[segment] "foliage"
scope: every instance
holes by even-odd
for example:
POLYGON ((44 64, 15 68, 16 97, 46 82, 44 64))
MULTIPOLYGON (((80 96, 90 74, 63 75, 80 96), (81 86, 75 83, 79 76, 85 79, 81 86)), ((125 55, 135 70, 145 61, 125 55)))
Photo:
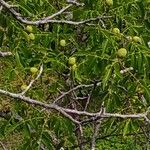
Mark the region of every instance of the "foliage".
MULTIPOLYGON (((21 85, 28 85, 36 75, 30 72, 31 67, 39 68, 42 62, 44 65, 44 71, 40 79, 32 87, 28 92, 28 96, 43 102, 52 103, 59 94, 60 91, 67 91, 73 86, 81 84, 88 84, 101 81, 101 85, 91 89, 82 88, 76 92, 76 97, 83 97, 88 96, 91 92, 91 98, 87 110, 93 112, 98 112, 103 103, 107 113, 133 114, 145 112, 150 104, 150 82, 149 78, 150 72, 150 47, 148 43, 150 40, 150 2, 147 0, 114 0, 113 6, 107 6, 104 0, 81 0, 85 5, 82 7, 74 7, 68 10, 73 16, 74 21, 83 20, 100 16, 113 16, 102 21, 97 21, 87 24, 74 26, 74 25, 51 23, 38 26, 32 26, 35 39, 31 40, 28 35, 31 34, 26 29, 27 25, 18 21, 9 13, 4 9, 1 10, 0 19, 0 50, 12 52, 13 56, 5 57, 0 57, 0 88, 16 93, 21 92, 21 85), (119 58, 117 54, 119 48, 125 48, 128 54, 123 58, 119 58), (68 60, 71 56, 76 58, 76 66, 73 70, 68 64, 68 60), (132 37, 137 36, 141 38, 140 42, 129 40, 128 36, 132 37), (121 33, 117 34, 112 32, 113 28, 119 28, 121 33), (60 45, 60 40, 65 40, 65 46, 60 45)), ((15 133, 20 133, 22 144, 19 146, 10 148, 22 150, 39 149, 43 147, 46 149, 59 149, 63 147, 70 149, 78 149, 75 131, 76 127, 72 122, 53 110, 44 110, 39 107, 34 107, 19 101, 15 101, 11 98, 2 95, 0 98, 1 105, 0 112, 7 112, 7 118, 1 120, 0 129, 0 137, 2 142, 15 133)), ((146 144, 148 150, 150 146, 148 142, 150 138, 147 133, 149 128, 144 120, 120 119, 109 118, 103 121, 101 126, 100 133, 97 138, 96 145, 97 149, 126 149, 144 149, 146 144)), ((58 11, 66 5, 66 1, 49 0, 24 0, 16 1, 14 0, 9 2, 19 6, 20 13, 24 16, 33 20, 50 15, 58 11)), ((85 140, 89 141, 93 132, 92 125, 88 124, 84 129, 84 134, 85 140)), ((76 101, 77 109, 83 110, 86 103, 82 100, 76 101)), ((62 106, 67 107, 71 102, 68 96, 59 103, 62 106)), ((64 13, 60 15, 60 19, 67 19, 68 15, 64 13)), ((87 143, 86 149, 90 149, 87 143)))

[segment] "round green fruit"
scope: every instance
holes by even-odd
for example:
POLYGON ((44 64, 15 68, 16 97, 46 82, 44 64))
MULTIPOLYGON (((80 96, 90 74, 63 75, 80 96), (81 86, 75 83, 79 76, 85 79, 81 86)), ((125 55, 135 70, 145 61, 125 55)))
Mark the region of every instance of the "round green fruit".
POLYGON ((127 50, 124 48, 120 48, 117 53, 118 56, 121 57, 125 57, 127 54, 127 50))
POLYGON ((30 33, 34 30, 33 29, 31 25, 29 25, 26 27, 26 31, 30 33))
POLYGON ((29 39, 30 40, 35 40, 35 35, 32 33, 31 33, 28 35, 29 39))
POLYGON ((108 6, 112 6, 113 4, 113 0, 106 0, 106 3, 108 6))
POLYGON ((71 68, 73 71, 77 69, 77 65, 75 64, 74 65, 73 64, 71 68))
POLYGON ((30 70, 30 72, 34 74, 38 72, 38 69, 35 67, 31 67, 30 70))
POLYGON ((114 34, 120 34, 120 32, 119 28, 113 28, 112 31, 114 34))
POLYGON ((133 41, 137 43, 141 43, 141 38, 137 36, 134 36, 133 39, 133 41))
POLYGON ((67 46, 66 45, 66 41, 63 39, 61 40, 60 41, 60 45, 63 47, 67 46))
POLYGON ((74 57, 70 57, 68 60, 68 64, 72 66, 76 64, 76 58, 74 57))
POLYGON ((24 84, 21 86, 21 90, 26 90, 27 86, 28 85, 24 84))

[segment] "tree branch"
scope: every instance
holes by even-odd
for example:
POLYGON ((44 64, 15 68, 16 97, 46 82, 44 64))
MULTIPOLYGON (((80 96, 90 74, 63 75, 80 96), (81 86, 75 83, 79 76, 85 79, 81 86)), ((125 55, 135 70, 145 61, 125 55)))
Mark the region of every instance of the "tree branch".
POLYGON ((93 21, 97 21, 99 20, 111 18, 111 16, 99 16, 95 18, 91 18, 86 20, 80 21, 76 21, 60 20, 53 20, 51 19, 61 14, 66 10, 72 6, 72 4, 70 4, 56 13, 52 15, 45 18, 40 19, 36 21, 33 21, 27 20, 27 18, 22 17, 21 14, 20 14, 14 10, 14 8, 3 0, 0 0, 0 4, 5 8, 19 21, 25 24, 31 25, 35 25, 37 26, 43 24, 51 23, 66 24, 75 25, 86 24, 93 21))
POLYGON ((66 116, 66 112, 68 114, 73 114, 81 116, 95 117, 99 117, 99 119, 102 118, 120 118, 125 119, 130 118, 139 119, 143 118, 144 119, 149 123, 150 123, 150 121, 147 116, 147 113, 149 112, 134 114, 127 114, 111 113, 104 113, 106 112, 101 113, 97 112, 98 113, 92 113, 84 111, 79 111, 77 110, 64 108, 59 106, 55 104, 48 104, 41 102, 37 100, 32 99, 29 97, 24 96, 20 94, 17 94, 13 93, 0 89, 0 93, 5 95, 10 96, 10 97, 19 99, 27 103, 32 104, 36 106, 39 106, 46 109, 52 109, 56 110, 61 113, 65 115, 67 118, 71 119, 76 123, 80 123, 76 121, 72 118, 68 118, 70 117, 66 116))
POLYGON ((64 115, 64 116, 68 118, 73 122, 77 124, 79 124, 79 122, 75 120, 69 115, 68 116, 67 112, 64 111, 65 109, 61 107, 57 106, 59 105, 51 104, 47 104, 36 100, 32 99, 29 97, 24 96, 24 95, 12 93, 7 91, 3 90, 0 89, 0 93, 5 95, 10 96, 10 97, 19 99, 29 104, 32 104, 36 106, 40 106, 41 107, 50 110, 48 109, 53 109, 59 112, 64 115))
POLYGON ((62 13, 68 9, 73 5, 71 4, 63 8, 59 11, 58 12, 53 14, 50 16, 43 18, 41 18, 41 21, 47 22, 45 21, 50 20, 55 17, 62 14, 62 13))
POLYGON ((96 141, 97 135, 98 135, 101 124, 101 120, 100 120, 96 121, 96 123, 94 125, 94 131, 91 143, 91 150, 95 150, 96 141))
MULTIPOLYGON (((85 85, 87 84, 82 84, 80 85, 79 85, 73 88, 66 92, 62 93, 62 95, 61 95, 57 98, 55 99, 53 103, 55 104, 56 103, 61 99, 65 97, 67 95, 76 90, 80 88, 84 88, 82 87, 87 88, 92 87, 96 85, 94 84, 85 85)), ((96 84, 97 86, 101 85, 101 82, 99 82, 96 84)))
POLYGON ((0 57, 3 57, 12 55, 12 53, 10 52, 4 52, 0 51, 0 57))
POLYGON ((67 3, 73 4, 77 6, 84 6, 84 3, 79 3, 75 1, 77 0, 67 0, 67 3))

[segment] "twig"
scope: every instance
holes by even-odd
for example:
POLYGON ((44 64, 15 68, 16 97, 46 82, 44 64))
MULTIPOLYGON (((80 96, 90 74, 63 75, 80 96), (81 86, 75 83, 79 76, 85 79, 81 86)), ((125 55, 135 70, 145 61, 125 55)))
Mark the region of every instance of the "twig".
MULTIPOLYGON (((94 125, 94 132, 92 137, 91 146, 91 150, 95 150, 96 143, 96 139, 99 132, 102 120, 102 117, 101 119, 96 121, 93 125, 94 125)), ((99 115, 103 115, 101 114, 105 113, 105 108, 103 108, 103 104, 102 104, 99 114, 99 115)))
POLYGON ((0 11, 2 11, 3 7, 4 6, 0 6, 0 11))
POLYGON ((103 103, 101 107, 101 108, 98 114, 100 114, 94 117, 90 117, 92 118, 81 121, 81 124, 84 125, 88 123, 92 123, 92 122, 100 120, 102 118, 101 115, 105 113, 105 108, 103 107, 103 103))
POLYGON ((23 95, 30 89, 35 81, 38 80, 41 75, 43 71, 43 63, 40 67, 40 69, 39 73, 35 79, 31 80, 31 81, 25 90, 21 93, 19 94, 23 95))
POLYGON ((50 16, 45 18, 45 19, 43 18, 36 21, 33 21, 27 20, 27 18, 22 17, 21 14, 20 14, 13 9, 12 5, 10 5, 3 0, 0 0, 0 4, 5 8, 19 21, 25 24, 34 25, 39 26, 37 25, 51 23, 66 24, 75 25, 86 24, 93 21, 97 21, 98 20, 111 18, 113 16, 99 16, 95 18, 91 18, 86 20, 80 21, 75 21, 59 20, 52 20, 52 18, 56 16, 61 14, 63 12, 70 7, 71 7, 71 4, 65 8, 62 9, 58 12, 50 16))
POLYGON ((148 124, 150 124, 150 120, 146 115, 143 117, 148 124))
POLYGON ((99 21, 102 25, 103 28, 106 29, 106 26, 103 20, 101 18, 99 21))
POLYGON ((87 108, 91 98, 92 92, 92 90, 90 94, 88 94, 88 96, 84 110, 84 112, 87 108))
MULTIPOLYGON (((95 86, 95 84, 90 84, 88 85, 83 84, 79 85, 73 88, 66 92, 65 92, 57 98, 55 99, 53 103, 54 103, 54 104, 58 102, 56 101, 58 101, 73 91, 77 90, 78 89, 83 87, 87 88, 95 86)), ((100 82, 96 84, 98 85, 96 86, 98 86, 102 83, 100 82)))
POLYGON ((79 147, 80 150, 84 150, 83 143, 82 145, 83 141, 83 132, 82 125, 80 124, 77 126, 75 127, 77 127, 75 131, 75 132, 77 139, 79 147))
POLYGON ((0 57, 3 57, 12 55, 12 53, 10 52, 4 52, 0 51, 0 57))
POLYGON ((96 141, 97 135, 98 135, 101 124, 101 120, 100 120, 96 122, 94 126, 94 131, 91 143, 91 150, 95 150, 96 141))
POLYGON ((79 3, 75 1, 77 0, 67 0, 67 3, 73 4, 77 6, 84 6, 84 3, 79 3))
POLYGON ((1 141, 0 140, 1 147, 2 145, 3 150, 7 150, 7 149, 1 141))
POLYGON ((71 4, 63 8, 59 11, 56 13, 52 14, 52 15, 41 19, 41 20, 46 22, 46 21, 51 19, 61 14, 73 5, 71 4))
POLYGON ((98 84, 94 84, 93 88, 90 93, 89 95, 88 93, 88 96, 84 110, 84 112, 87 108, 91 98, 93 91, 95 88, 95 86, 98 84))
MULTIPOLYGON (((78 100, 87 100, 88 98, 88 96, 84 96, 86 97, 72 97, 72 99, 77 101, 78 100)), ((62 92, 62 94, 63 94, 63 93, 62 92)))
POLYGON ((83 150, 84 150, 83 143, 82 145, 83 141, 83 131, 82 126, 83 125, 79 124, 80 137, 80 149, 83 150))

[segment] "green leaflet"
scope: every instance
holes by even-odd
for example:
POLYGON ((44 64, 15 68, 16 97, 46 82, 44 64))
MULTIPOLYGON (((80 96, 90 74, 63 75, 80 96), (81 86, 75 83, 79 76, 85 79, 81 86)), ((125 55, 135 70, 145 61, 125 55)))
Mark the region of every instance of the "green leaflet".
POLYGON ((147 103, 150 103, 150 92, 149 88, 145 85, 142 85, 147 95, 147 99, 146 97, 147 103))
POLYGON ((17 67, 23 69, 22 62, 21 64, 20 57, 17 51, 15 53, 15 57, 17 65, 17 67))
POLYGON ((114 71, 115 75, 119 77, 121 79, 123 77, 121 73, 120 72, 121 69, 119 64, 117 63, 115 63, 113 67, 114 67, 114 71))
POLYGON ((106 87, 111 75, 112 71, 112 65, 108 65, 105 70, 105 72, 102 83, 103 83, 103 89, 106 87))
POLYGON ((123 136, 124 138, 129 131, 129 127, 131 120, 130 119, 126 121, 123 131, 123 136))
POLYGON ((142 55, 139 51, 138 56, 137 62, 138 64, 138 69, 141 74, 143 70, 143 65, 142 67, 143 61, 142 55))

